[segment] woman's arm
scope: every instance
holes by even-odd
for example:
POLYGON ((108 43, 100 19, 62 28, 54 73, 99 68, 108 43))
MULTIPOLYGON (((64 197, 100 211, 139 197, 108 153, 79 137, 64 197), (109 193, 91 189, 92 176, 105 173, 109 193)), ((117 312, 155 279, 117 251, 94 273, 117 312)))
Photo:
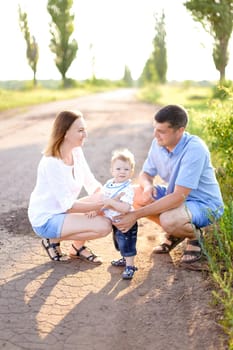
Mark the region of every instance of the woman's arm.
POLYGON ((96 201, 88 201, 77 200, 73 203, 72 207, 68 210, 67 209, 67 213, 86 213, 92 211, 98 211, 102 208, 104 204, 103 200, 100 199, 96 201))
POLYGON ((129 205, 131 204, 122 201, 116 200, 118 199, 109 198, 104 200, 104 205, 102 209, 111 209, 116 210, 116 211, 121 213, 124 214, 130 211, 131 206, 129 205))

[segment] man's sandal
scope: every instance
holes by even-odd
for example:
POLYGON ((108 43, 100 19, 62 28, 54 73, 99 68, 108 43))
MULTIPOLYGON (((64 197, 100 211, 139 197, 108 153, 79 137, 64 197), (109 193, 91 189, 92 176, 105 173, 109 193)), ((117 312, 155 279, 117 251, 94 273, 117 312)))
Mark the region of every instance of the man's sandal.
POLYGON ((102 259, 94 254, 90 249, 85 246, 82 246, 82 247, 78 249, 72 244, 73 249, 77 252, 74 254, 69 254, 70 258, 75 259, 80 259, 87 262, 98 265, 102 264, 102 259), (88 256, 84 256, 84 255, 80 253, 85 250, 87 250, 90 254, 88 256))
POLYGON ((202 248, 203 242, 203 233, 201 229, 199 229, 200 231, 200 235, 199 239, 189 240, 188 240, 187 244, 188 246, 199 247, 199 249, 197 250, 188 250, 186 249, 183 254, 181 261, 181 263, 190 264, 200 260, 204 255, 203 252, 202 248), (192 258, 188 259, 182 259, 186 256, 190 256, 192 258))
POLYGON ((117 267, 125 267, 126 265, 126 259, 123 257, 118 260, 115 260, 111 261, 111 265, 117 267))
POLYGON ((42 239, 42 243, 41 241, 42 246, 45 250, 49 257, 52 261, 60 261, 65 260, 65 255, 60 253, 57 248, 60 247, 60 243, 51 243, 49 239, 42 239))
POLYGON ((170 235, 167 239, 167 240, 171 242, 171 244, 165 243, 163 243, 157 246, 153 249, 153 253, 158 254, 166 254, 170 252, 173 249, 180 243, 185 239, 183 238, 178 238, 170 235))

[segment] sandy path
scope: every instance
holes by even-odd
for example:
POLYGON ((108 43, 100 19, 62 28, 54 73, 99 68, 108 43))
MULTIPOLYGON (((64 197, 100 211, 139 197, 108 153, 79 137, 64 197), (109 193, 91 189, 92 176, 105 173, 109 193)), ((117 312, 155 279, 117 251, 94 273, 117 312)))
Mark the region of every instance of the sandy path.
MULTIPOLYGON (((101 266, 93 267, 82 262, 73 261, 59 264, 49 262, 40 245, 40 241, 32 232, 27 219, 26 210, 29 196, 35 182, 37 164, 46 141, 55 114, 62 109, 81 109, 88 123, 89 138, 83 149, 91 167, 97 178, 103 183, 109 176, 109 162, 112 149, 127 146, 135 155, 137 164, 135 176, 139 172, 152 138, 152 122, 156 106, 137 102, 133 95, 134 90, 121 90, 114 92, 89 96, 67 101, 56 102, 31 108, 13 116, 11 112, 0 116, 0 166, 1 170, 0 185, 0 233, 0 349, 61 350, 132 350, 158 350, 162 349, 197 350, 228 349, 222 344, 225 338, 216 321, 217 312, 210 307, 211 295, 210 285, 204 272, 182 270, 177 264, 177 259, 180 255, 179 246, 170 256, 151 256, 152 248, 161 233, 160 229, 145 219, 139 221, 138 253, 136 262, 139 269, 132 282, 121 280, 119 270, 110 266, 109 262, 118 256, 112 245, 111 236, 89 243, 90 247, 102 255, 105 261, 101 266)), ((68 246, 65 242, 63 250, 68 250, 68 246)))

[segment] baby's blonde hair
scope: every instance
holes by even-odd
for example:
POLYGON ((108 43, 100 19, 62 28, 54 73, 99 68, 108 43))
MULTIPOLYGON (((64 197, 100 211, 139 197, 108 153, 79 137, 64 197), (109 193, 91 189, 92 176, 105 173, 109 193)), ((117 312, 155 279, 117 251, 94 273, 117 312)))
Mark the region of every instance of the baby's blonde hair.
POLYGON ((126 149, 118 149, 113 151, 111 161, 111 166, 112 166, 114 162, 118 159, 120 160, 129 162, 131 167, 132 173, 134 170, 135 166, 135 162, 134 155, 129 150, 125 148, 126 149))

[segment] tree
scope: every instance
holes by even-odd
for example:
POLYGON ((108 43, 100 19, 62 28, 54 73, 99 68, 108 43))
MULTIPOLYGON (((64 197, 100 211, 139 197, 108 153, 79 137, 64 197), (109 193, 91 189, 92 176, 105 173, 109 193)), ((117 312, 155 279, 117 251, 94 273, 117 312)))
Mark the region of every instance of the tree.
POLYGON ((165 19, 165 15, 163 11, 160 17, 156 16, 155 17, 156 22, 155 27, 156 34, 153 40, 153 44, 154 50, 152 55, 152 59, 157 73, 158 79, 161 83, 165 83, 166 81, 167 65, 167 56, 166 43, 165 38, 166 40, 165 19))
POLYGON ((142 84, 149 82, 158 82, 164 83, 166 82, 167 64, 167 54, 165 38, 166 38, 165 21, 164 11, 160 17, 155 16, 156 25, 155 23, 155 30, 156 34, 153 40, 153 51, 150 56, 145 65, 143 71, 139 80, 142 84))
POLYGON ((95 67, 96 60, 94 52, 94 45, 91 43, 89 47, 91 55, 91 60, 92 76, 92 81, 94 82, 96 80, 95 67))
POLYGON ((144 84, 150 82, 154 82, 158 81, 158 77, 157 72, 154 65, 153 57, 151 54, 151 56, 147 61, 143 69, 143 71, 139 79, 139 83, 143 85, 144 84))
POLYGON ((123 80, 127 86, 131 86, 133 85, 133 81, 132 77, 131 72, 128 66, 125 66, 124 74, 123 79, 123 80))
POLYGON ((214 40, 213 50, 212 54, 216 69, 220 72, 220 82, 223 82, 225 79, 225 69, 228 63, 229 58, 228 47, 229 41, 232 33, 233 27, 233 0, 189 0, 184 3, 184 5, 191 13, 195 21, 200 22, 206 31, 210 33, 214 40))
POLYGON ((74 26, 73 23, 74 19, 74 15, 70 14, 70 10, 73 4, 73 0, 48 0, 47 9, 52 18, 52 22, 50 24, 50 32, 52 36, 50 43, 50 47, 51 51, 55 54, 55 64, 62 76, 63 86, 67 86, 67 81, 66 74, 69 68, 76 56, 78 48, 78 45, 75 39, 69 40, 74 30, 74 26))
POLYGON ((39 59, 39 52, 38 45, 34 36, 31 36, 28 25, 27 14, 28 13, 22 12, 20 5, 18 8, 19 18, 19 23, 21 31, 23 34, 26 42, 27 48, 26 53, 29 65, 33 71, 33 82, 35 87, 37 84, 36 76, 38 59, 39 59))

